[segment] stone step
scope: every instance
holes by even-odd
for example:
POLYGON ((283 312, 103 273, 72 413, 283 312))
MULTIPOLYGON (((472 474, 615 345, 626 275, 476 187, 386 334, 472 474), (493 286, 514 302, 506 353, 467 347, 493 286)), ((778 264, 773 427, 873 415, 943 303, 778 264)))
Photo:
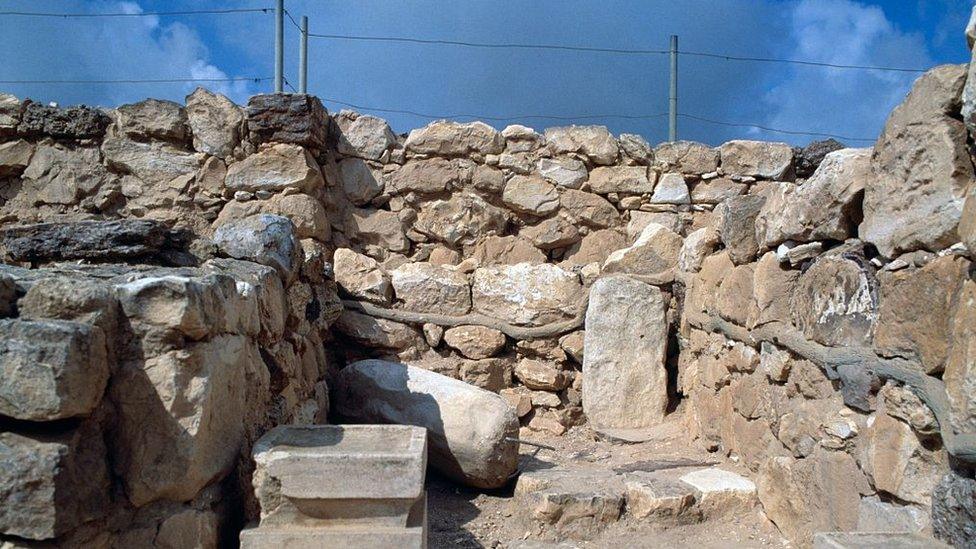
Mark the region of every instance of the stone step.
POLYGON ((755 485, 745 477, 719 468, 688 465, 691 460, 673 460, 673 464, 643 462, 614 469, 595 467, 560 467, 523 472, 516 485, 513 502, 514 513, 527 514, 543 531, 562 539, 589 539, 611 524, 625 519, 651 520, 664 525, 689 524, 747 511, 758 503, 755 485))
POLYGON ((814 534, 813 539, 813 549, 951 549, 950 545, 930 537, 915 533, 889 533, 867 532, 823 532, 814 534))
POLYGON ((407 549, 426 549, 426 534, 424 527, 401 528, 387 527, 339 528, 324 528, 276 527, 263 526, 244 530, 240 535, 241 549, 310 549, 333 548, 380 549, 398 548, 407 549))

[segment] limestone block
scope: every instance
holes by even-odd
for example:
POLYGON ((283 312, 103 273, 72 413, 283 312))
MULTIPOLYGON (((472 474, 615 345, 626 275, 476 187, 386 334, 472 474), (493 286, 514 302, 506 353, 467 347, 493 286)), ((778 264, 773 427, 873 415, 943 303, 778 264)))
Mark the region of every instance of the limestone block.
POLYGON ((290 281, 296 273, 301 252, 301 246, 297 237, 294 224, 288 218, 270 214, 259 214, 222 225, 214 233, 214 242, 224 254, 237 259, 246 259, 276 269, 285 281, 290 281))
POLYGON ((719 218, 718 229, 722 240, 729 252, 730 257, 737 266, 754 261, 759 250, 759 243, 756 238, 756 220, 766 199, 760 195, 750 194, 750 195, 731 197, 715 208, 719 218))
POLYGON ((247 261, 219 258, 210 260, 203 266, 232 277, 236 280, 236 287, 243 300, 257 300, 258 335, 260 342, 269 344, 280 339, 285 332, 286 306, 285 290, 280 277, 273 268, 247 261))
POLYGON ((280 192, 290 188, 307 193, 316 191, 324 186, 323 176, 312 154, 301 146, 290 144, 275 144, 228 166, 225 182, 226 189, 231 192, 242 191, 254 192, 259 191, 280 192))
POLYGON ((515 471, 518 460, 518 444, 505 439, 517 436, 519 425, 514 410, 500 396, 460 381, 418 368, 379 360, 368 360, 354 363, 341 370, 336 380, 335 403, 337 413, 356 421, 413 425, 428 428, 429 462, 447 476, 475 487, 492 488, 504 485, 515 471))
POLYGON ((15 133, 25 106, 16 96, 5 93, 0 93, 0 136, 9 136, 15 133))
POLYGON ((338 163, 338 172, 343 192, 350 202, 358 206, 364 206, 384 191, 385 183, 381 171, 371 167, 364 160, 357 158, 347 158, 338 163))
POLYGON ((471 325, 451 327, 444 332, 444 342, 449 346, 457 350, 467 358, 478 360, 493 356, 503 349, 506 343, 505 335, 500 331, 483 326, 471 325))
POLYGON ((800 271, 787 269, 782 266, 774 252, 766 252, 755 265, 753 276, 753 288, 756 306, 758 311, 753 325, 760 325, 772 322, 782 322, 787 324, 791 323, 791 314, 790 303, 797 280, 800 276, 800 271))
POLYGON ((199 87, 186 97, 186 113, 193 140, 193 148, 198 151, 224 159, 232 157, 242 138, 244 127, 244 113, 242 109, 225 96, 210 91, 203 87, 199 87))
POLYGON ((369 115, 362 114, 347 110, 343 110, 334 118, 339 130, 337 145, 337 150, 339 154, 377 161, 381 160, 384 154, 396 145, 396 137, 385 120, 369 115))
POLYGON ((156 139, 173 142, 177 144, 186 144, 189 140, 190 130, 186 112, 182 106, 175 102, 155 99, 147 99, 137 103, 121 105, 115 111, 116 119, 115 124, 119 131, 128 136, 138 139, 156 139))
POLYGON ((95 147, 82 146, 70 147, 64 144, 46 142, 37 145, 30 163, 23 172, 24 188, 21 192, 33 193, 31 204, 52 204, 73 205, 82 198, 95 192, 112 177, 102 164, 100 150, 95 147))
POLYGON ((471 154, 487 155, 492 154, 499 154, 503 151, 505 143, 504 139, 498 131, 483 122, 462 123, 444 120, 440 120, 431 123, 424 127, 412 130, 406 139, 405 146, 406 150, 414 153, 421 154, 447 156, 463 156, 471 154))
POLYGON ((697 491, 697 501, 696 505, 699 511, 709 518, 751 509, 757 504, 756 485, 748 479, 735 473, 716 468, 709 468, 696 470, 682 475, 679 480, 689 485, 697 491))
POLYGON ((339 248, 334 252, 333 266, 335 279, 340 289, 352 297, 380 303, 390 303, 393 295, 393 290, 389 276, 376 260, 347 248, 339 248))
POLYGON ((574 223, 562 217, 553 217, 544 220, 535 225, 525 227, 520 230, 519 234, 527 238, 537 247, 542 250, 550 250, 567 247, 580 241, 581 236, 574 223))
POLYGON ((670 283, 674 278, 675 270, 683 243, 682 238, 677 234, 662 226, 652 222, 642 231, 640 236, 634 244, 627 248, 614 251, 607 258, 603 266, 603 273, 618 273, 638 275, 658 284, 670 283))
POLYGON ((570 383, 571 379, 561 370, 551 365, 541 361, 527 358, 523 358, 515 367, 514 372, 516 377, 529 389, 540 391, 556 392, 566 388, 570 383))
POLYGON ((588 173, 586 167, 581 161, 569 158, 541 158, 536 165, 536 169, 543 178, 555 185, 569 189, 579 189, 582 184, 588 179, 588 173))
POLYGON ((58 139, 96 139, 101 138, 110 122, 110 118, 101 110, 83 105, 63 108, 25 101, 20 116, 20 123, 17 129, 18 134, 27 137, 37 137, 48 136, 58 139))
POLYGON ((158 531, 153 541, 154 546, 160 549, 205 548, 214 548, 218 546, 219 540, 219 522, 217 514, 213 511, 207 510, 186 509, 168 517, 160 523, 158 531))
POLYGON ((599 165, 607 165, 612 164, 617 160, 619 153, 619 148, 617 143, 606 127, 600 126, 575 126, 552 127, 545 129, 545 138, 551 150, 556 154, 563 154, 574 153, 585 156, 593 163, 599 165))
POLYGON ((329 121, 328 114, 317 97, 303 94, 262 94, 251 96, 246 107, 247 126, 249 133, 249 140, 256 145, 267 142, 296 144, 313 149, 325 150, 329 134, 329 121))
POLYGON ((618 141, 621 154, 640 164, 647 164, 654 161, 654 154, 650 145, 642 136, 635 134, 626 134, 620 134, 618 141))
POLYGON ((145 142, 132 140, 124 137, 107 137, 102 144, 102 152, 106 163, 109 167, 121 172, 131 174, 148 183, 166 183, 178 177, 195 174, 203 164, 204 154, 195 153, 165 142, 145 142))
POLYGON ((863 208, 864 219, 859 229, 860 239, 874 244, 882 255, 890 258, 900 253, 922 249, 936 252, 959 241, 959 234, 971 234, 969 229, 956 230, 962 216, 965 193, 975 176, 966 145, 966 127, 959 119, 960 98, 966 77, 965 67, 956 65, 944 65, 931 70, 917 80, 906 100, 892 112, 876 145, 872 161, 875 177, 865 189, 863 208))
POLYGON ((648 168, 641 166, 610 166, 594 168, 590 173, 589 184, 592 191, 599 194, 620 193, 629 193, 633 194, 648 193, 653 191, 656 178, 656 172, 648 172, 648 168))
POLYGON ((503 233, 509 214, 504 210, 487 202, 476 194, 456 193, 446 200, 437 200, 427 203, 419 213, 414 228, 422 233, 451 246, 472 244, 483 237, 503 233))
POLYGON ((627 247, 627 238, 618 231, 613 229, 600 229, 589 233, 578 242, 566 249, 561 266, 578 266, 582 267, 591 264, 602 265, 613 252, 627 247))
MULTIPOLYGON (((435 194, 459 187, 461 179, 461 171, 457 162, 435 157, 435 158, 415 160, 408 162, 393 173, 390 183, 391 191, 402 194, 413 192, 424 194, 435 194)), ((346 159, 343 163, 350 162, 346 159)))
POLYGON ((922 506, 908 505, 883 501, 877 496, 869 496, 861 499, 857 529, 868 532, 915 532, 930 531, 931 525, 931 511, 927 508, 922 506))
POLYGON ((633 480, 626 483, 626 503, 628 516, 638 519, 650 519, 656 521, 671 519, 677 519, 683 515, 690 515, 689 509, 696 503, 696 493, 694 488, 687 483, 666 479, 653 478, 644 480, 633 480))
POLYGON ((474 272, 472 290, 473 307, 475 311, 518 325, 537 326, 573 317, 578 310, 585 291, 577 275, 551 264, 537 264, 520 263, 513 265, 482 267, 474 272))
POLYGON ((798 280, 791 301, 794 322, 807 338, 829 346, 855 345, 862 346, 870 344, 877 315, 877 298, 873 276, 864 266, 853 260, 835 256, 821 256, 798 280))
POLYGON ((560 194, 560 205, 568 214, 583 224, 597 228, 604 228, 617 225, 621 219, 615 207, 607 200, 595 194, 571 189, 567 189, 560 194))
POLYGON ((549 469, 522 472, 516 485, 513 504, 517 512, 527 515, 561 539, 572 539, 585 540, 593 537, 620 519, 623 513, 626 489, 623 478, 607 470, 567 470, 556 467, 549 469))
POLYGON ((19 177, 26 169, 29 165, 34 152, 34 145, 26 140, 17 140, 0 144, 0 178, 4 178, 19 177))
POLYGON ((0 414, 20 420, 47 421, 87 415, 92 412, 101 400, 109 375, 105 335, 100 328, 77 322, 54 320, 11 320, 0 320, 0 414))
POLYGON ((591 423, 601 428, 645 428, 660 423, 664 418, 667 406, 667 374, 664 362, 667 350, 667 338, 666 305, 661 291, 653 286, 624 277, 619 276, 600 279, 592 286, 585 324, 585 354, 583 364, 583 410, 591 423))
MULTIPOLYGON (((410 242, 406 236, 404 227, 402 222, 395 212, 368 208, 352 208, 346 214, 344 221, 346 235, 364 244, 372 244, 392 252, 406 252, 410 250, 410 242)), ((429 204, 432 209, 435 204, 429 204)), ((419 223, 416 228, 420 229, 419 223)))
POLYGON ((719 168, 719 150, 700 143, 685 141, 663 142, 654 149, 655 160, 667 169, 671 169, 680 173, 698 175, 714 172, 719 168))
POLYGON ((651 203, 658 204, 671 204, 678 205, 691 203, 690 196, 688 187, 683 176, 678 173, 667 173, 660 178, 651 197, 651 203))
POLYGON ((295 194, 276 194, 267 200, 229 201, 223 208, 213 224, 214 229, 231 222, 262 213, 277 215, 290 219, 295 227, 296 237, 301 238, 314 238, 323 242, 328 241, 331 235, 331 228, 324 206, 316 199, 306 194, 299 193, 295 194))
POLYGON ((0 230, 0 244, 8 260, 38 263, 72 260, 85 260, 91 262, 125 261, 145 258, 164 251, 171 246, 167 241, 168 232, 164 224, 150 220, 129 219, 131 220, 84 221, 11 226, 0 230))
POLYGON ((222 335, 205 342, 191 343, 180 349, 123 363, 113 378, 109 394, 118 411, 119 422, 113 449, 115 470, 122 478, 129 499, 136 507, 162 498, 180 501, 192 498, 199 490, 230 471, 237 457, 244 430, 243 420, 248 406, 258 406, 260 401, 250 399, 251 393, 260 395, 269 389, 269 374, 255 344, 247 338, 239 335, 222 335))
POLYGON ((959 295, 957 308, 952 320, 952 344, 947 360, 943 378, 945 382, 950 404, 950 423, 957 432, 976 432, 976 386, 972 382, 976 375, 976 285, 971 281, 965 281, 959 295))
POLYGON ((509 235, 511 236, 489 236, 479 241, 474 247, 470 257, 476 260, 480 266, 505 265, 512 265, 522 263, 537 264, 546 263, 547 258, 538 248, 525 238, 509 235))
POLYGON ((718 204, 729 198, 745 194, 748 187, 745 183, 741 183, 725 177, 706 180, 702 180, 694 184, 690 191, 691 201, 694 204, 718 204))
POLYGON ((471 310, 471 292, 467 275, 455 270, 429 263, 405 263, 391 272, 391 280, 396 298, 402 302, 405 309, 413 311, 453 315, 464 315, 471 310))
POLYGON ((880 300, 875 338, 875 348, 882 356, 896 356, 917 358, 924 372, 931 374, 943 371, 949 350, 951 331, 951 317, 964 282, 968 277, 969 261, 960 257, 944 256, 936 259, 919 270, 902 270, 884 274, 880 279, 880 300))
POLYGON ((712 254, 719 243, 719 235, 715 229, 710 227, 705 227, 692 232, 684 240, 678 258, 678 270, 683 273, 697 273, 701 268, 703 262, 706 257, 712 254))
POLYGON ((496 393, 512 386, 512 367, 509 360, 501 358, 487 358, 487 359, 463 361, 459 370, 460 379, 474 386, 496 393))
POLYGON ((555 212, 559 207, 560 199, 555 187, 540 177, 536 176, 530 176, 516 175, 508 181, 503 190, 502 200, 506 206, 519 213, 537 216, 544 216, 555 212))
POLYGON ((901 500, 925 505, 930 502, 933 489, 940 473, 946 469, 946 456, 944 450, 925 447, 908 425, 891 417, 884 413, 878 413, 869 428, 867 435, 868 443, 865 449, 864 469, 872 475, 875 487, 880 491, 896 496, 901 500))
POLYGON ((421 332, 412 326, 389 320, 377 318, 346 309, 342 311, 334 326, 338 333, 342 334, 359 344, 371 348, 388 349, 400 351, 412 348, 423 350, 427 348, 426 342, 421 332))
POLYGON ((721 166, 725 173, 730 174, 756 177, 761 179, 780 180, 790 175, 793 167, 793 149, 785 143, 779 143, 759 141, 735 140, 724 143, 720 148, 721 166))
POLYGON ((896 532, 818 532, 813 535, 813 549, 867 549, 881 547, 892 549, 949 549, 951 546, 921 534, 896 532))
POLYGON ((426 528, 419 526, 407 528, 389 527, 345 528, 331 528, 317 529, 280 527, 274 528, 247 528, 241 532, 240 545, 241 549, 263 549, 271 547, 283 549, 317 549, 327 547, 347 547, 359 549, 386 549, 390 548, 415 549, 426 549, 427 543, 426 528))

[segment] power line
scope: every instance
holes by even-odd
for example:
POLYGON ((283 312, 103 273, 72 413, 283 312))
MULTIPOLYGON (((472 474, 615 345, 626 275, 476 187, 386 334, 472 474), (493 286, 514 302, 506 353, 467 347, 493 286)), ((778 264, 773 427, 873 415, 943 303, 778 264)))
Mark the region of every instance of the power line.
POLYGON ((719 125, 733 127, 738 127, 755 128, 770 132, 793 135, 820 137, 829 137, 851 141, 874 141, 877 139, 871 138, 854 137, 820 132, 796 131, 779 129, 750 123, 739 123, 716 120, 683 113, 679 113, 678 116, 688 119, 719 125))
POLYGON ((130 17, 163 16, 204 15, 218 15, 242 13, 254 13, 258 12, 269 13, 274 10, 270 8, 241 8, 239 9, 222 9, 200 10, 168 11, 143 12, 135 13, 116 12, 102 13, 65 13, 43 12, 5 11, 0 11, 0 16, 44 17, 55 18, 87 18, 110 17, 130 17))
POLYGON ((756 57, 743 57, 703 52, 698 52, 680 51, 678 55, 683 55, 722 59, 732 61, 765 62, 774 63, 793 64, 822 67, 845 69, 871 70, 916 73, 924 73, 928 69, 920 69, 897 67, 839 64, 813 61, 789 59, 756 57))
POLYGON ((544 44, 494 43, 487 43, 403 37, 364 36, 309 33, 309 37, 339 40, 414 43, 419 44, 448 45, 479 48, 500 49, 533 49, 579 51, 606 53, 641 55, 656 54, 668 54, 668 50, 629 49, 544 44))
POLYGON ((285 8, 284 13, 290 21, 295 28, 300 31, 302 30, 300 25, 294 18, 290 12, 286 9, 285 8))
POLYGON ((662 113, 647 115, 606 114, 570 116, 548 115, 537 115, 533 114, 501 117, 497 116, 488 116, 473 114, 452 114, 448 115, 423 113, 409 110, 394 109, 365 106, 330 98, 320 97, 323 101, 361 110, 368 111, 388 113, 405 114, 430 119, 443 119, 470 118, 482 120, 502 122, 529 119, 545 119, 567 121, 598 119, 617 119, 638 120, 653 119, 667 116, 667 113, 662 113))
POLYGON ((162 83, 201 82, 222 82, 249 81, 257 83, 263 81, 272 80, 268 77, 230 77, 226 78, 182 78, 160 79, 103 79, 93 80, 89 79, 67 80, 0 80, 0 84, 93 84, 162 83))

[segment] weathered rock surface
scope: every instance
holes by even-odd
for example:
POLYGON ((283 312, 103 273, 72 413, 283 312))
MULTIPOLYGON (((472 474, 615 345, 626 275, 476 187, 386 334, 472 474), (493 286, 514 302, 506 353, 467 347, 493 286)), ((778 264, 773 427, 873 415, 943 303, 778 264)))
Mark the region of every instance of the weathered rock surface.
POLYGON ((538 391, 556 392, 566 388, 569 384, 571 380, 560 370, 544 362, 527 358, 521 360, 515 367, 514 372, 516 376, 527 388, 538 391))
POLYGON ((449 200, 436 200, 429 203, 419 213, 414 228, 420 232, 450 245, 465 244, 472 244, 481 237, 502 233, 508 219, 508 214, 503 210, 487 202, 482 198, 473 194, 462 193, 453 195, 449 200))
POLYGON ((683 242, 680 236, 660 225, 651 222, 642 232, 640 236, 633 245, 627 248, 615 251, 609 255, 603 266, 603 271, 607 273, 620 273, 638 275, 646 278, 654 283, 666 283, 672 281, 683 242))
MULTIPOLYGON (((393 252, 407 252, 410 248, 410 242, 406 236, 403 224, 395 212, 369 208, 355 209, 347 212, 344 221, 345 234, 363 244, 370 244, 379 246, 393 252)), ((435 225, 434 229, 444 229, 442 225, 435 225)), ((430 213, 431 217, 436 218, 437 213, 430 213)))
POLYGON ((875 486, 878 490, 895 496, 901 500, 927 505, 931 500, 933 488, 938 478, 939 473, 945 469, 946 461, 944 453, 939 449, 926 448, 908 425, 891 417, 884 413, 878 413, 867 434, 868 443, 865 449, 864 468, 872 476, 875 486))
POLYGON ((613 167, 602 167, 596 168, 590 173, 589 184, 592 191, 599 194, 620 193, 630 193, 635 194, 652 192, 656 180, 653 171, 649 177, 647 168, 640 166, 617 166, 613 167))
POLYGON ((416 348, 420 350, 426 349, 425 340, 420 331, 408 325, 389 320, 377 318, 346 309, 342 311, 334 326, 336 330, 356 343, 368 348, 402 351, 412 348, 416 348))
POLYGON ((0 144, 0 178, 17 177, 21 175, 29 165, 34 152, 34 145, 26 140, 18 140, 0 144))
POLYGON ((506 341, 505 335, 499 331, 488 327, 475 325, 463 325, 446 329, 443 336, 445 344, 456 350, 469 359, 478 360, 488 358, 495 355, 504 348, 506 341))
POLYGON ((756 195, 735 196, 717 206, 716 211, 719 217, 718 228, 721 240, 725 245, 733 262, 738 265, 753 262, 759 250, 759 243, 756 236, 756 220, 766 200, 763 196, 756 195))
POLYGON ((99 138, 103 136, 107 127, 110 123, 110 118, 100 110, 82 105, 63 109, 32 102, 25 102, 17 130, 20 135, 27 137, 37 137, 48 136, 58 139, 86 139, 99 138))
POLYGON ((463 315, 471 310, 471 294, 467 276, 454 270, 429 263, 407 263, 391 272, 391 279, 396 298, 402 302, 405 309, 413 311, 453 315, 463 315))
POLYGON ((275 144, 229 166, 225 181, 225 187, 229 192, 242 191, 262 191, 279 192, 289 189, 295 189, 301 192, 312 192, 324 185, 323 178, 316 161, 308 151, 299 146, 288 144, 275 144))
POLYGON ((287 218, 269 214, 260 214, 224 224, 214 232, 214 242, 224 254, 237 259, 246 259, 277 269, 285 280, 290 280, 295 272, 302 250, 295 232, 294 224, 287 218))
POLYGON ((700 143, 685 141, 666 142, 657 146, 654 151, 655 159, 667 168, 685 174, 692 174, 697 175, 715 172, 719 166, 719 150, 700 143))
POLYGON ((100 161, 100 153, 97 147, 73 146, 56 143, 42 143, 37 146, 30 163, 23 173, 24 185, 22 192, 30 193, 30 204, 49 204, 70 205, 95 192, 110 179, 110 175, 100 161))
POLYGON ((193 140, 193 148, 197 151, 223 158, 228 158, 232 156, 236 147, 240 144, 244 128, 244 111, 225 96, 210 91, 202 87, 199 87, 186 97, 186 114, 193 140))
POLYGON ((477 154, 484 155, 501 153, 504 148, 504 139, 498 131, 482 122, 459 123, 454 121, 440 120, 410 132, 405 143, 405 148, 409 151, 419 154, 450 156, 459 156, 469 154, 477 154))
POLYGON ((972 381, 976 375, 976 283, 967 280, 959 294, 957 308, 952 320, 951 345, 945 368, 944 379, 950 406, 950 423, 957 432, 976 432, 976 386, 972 381))
POLYGON ((471 257, 477 260, 479 265, 485 266, 498 265, 512 265, 520 263, 527 263, 534 264, 545 263, 547 259, 545 255, 527 239, 514 236, 488 236, 474 246, 471 257))
POLYGON ((373 116, 361 114, 352 111, 342 110, 335 118, 339 131, 337 146, 337 150, 340 154, 378 161, 382 159, 384 154, 396 145, 396 138, 386 121, 373 116))
POLYGON ((569 189, 562 192, 559 198, 561 207, 571 216, 583 224, 597 228, 605 228, 618 224, 620 216, 618 212, 611 203, 596 194, 569 189))
POLYGON ((581 235, 573 223, 561 217, 553 217, 544 220, 533 226, 524 227, 519 234, 528 239, 537 247, 542 250, 550 250, 567 247, 581 240, 581 235))
POLYGON ((725 173, 746 176, 751 176, 763 179, 780 180, 789 175, 793 167, 793 149, 785 143, 777 143, 758 141, 737 140, 725 143, 720 148, 721 164, 725 173))
POLYGON ((505 204, 517 212, 537 216, 543 216, 554 212, 559 208, 560 198, 554 186, 539 177, 530 177, 518 175, 509 180, 504 189, 502 199, 505 204))
POLYGON ((936 536, 948 542, 957 547, 964 547, 971 543, 976 537, 976 480, 965 477, 953 471, 949 471, 940 479, 933 492, 932 505, 932 528, 936 536))
POLYGON ((20 420, 47 421, 87 415, 94 410, 103 395, 109 374, 105 336, 100 328, 77 322, 52 320, 46 321, 0 320, 0 414, 20 420))
POLYGON ((340 248, 335 251, 333 262, 334 275, 339 288, 353 297, 381 303, 388 303, 392 300, 393 290, 389 276, 374 259, 355 252, 347 248, 340 248))
POLYGON ((595 164, 602 165, 611 164, 617 160, 619 153, 619 148, 617 143, 605 126, 568 126, 566 127, 551 127, 546 129, 545 138, 551 150, 557 154, 577 153, 584 156, 595 164))
POLYGON ((341 415, 357 421, 414 425, 427 428, 431 464, 446 475, 466 484, 481 488, 494 488, 504 485, 515 471, 518 460, 518 444, 505 440, 518 434, 518 421, 513 409, 499 396, 457 380, 418 368, 379 360, 367 360, 350 364, 339 373, 334 394, 336 409, 341 415))
POLYGON ((579 189, 582 184, 588 179, 588 173, 586 167, 581 161, 573 159, 565 158, 552 159, 548 158, 541 158, 537 164, 537 168, 540 175, 545 179, 553 184, 569 189, 579 189))
POLYGON ((807 242, 822 240, 844 240, 856 234, 855 227, 859 195, 870 182, 873 175, 870 165, 871 149, 845 149, 828 154, 810 179, 800 185, 781 183, 775 191, 770 193, 756 221, 756 230, 761 245, 766 248, 772 248, 785 241, 807 242))
POLYGON ((866 187, 863 207, 864 220, 859 229, 860 238, 876 246, 885 257, 921 249, 935 251, 949 246, 958 240, 957 226, 962 215, 964 195, 974 177, 973 166, 965 146, 966 132, 964 124, 955 118, 959 112, 961 95, 966 76, 963 66, 945 65, 931 70, 919 79, 906 99, 890 116, 876 145, 872 163, 875 174, 872 184, 866 187))
POLYGON ((589 421, 599 428, 644 428, 662 422, 667 406, 667 374, 664 363, 667 350, 666 306, 661 291, 653 286, 621 276, 601 278, 592 286, 585 324, 585 354, 583 364, 583 407, 589 421))
POLYGON ((218 228, 228 223, 263 213, 281 216, 290 219, 294 225, 296 234, 299 238, 314 238, 320 241, 328 241, 331 234, 331 229, 325 208, 319 201, 307 194, 283 194, 279 193, 266 200, 229 201, 224 207, 213 224, 213 228, 218 228))
POLYGON ((674 173, 667 173, 660 178, 651 197, 651 202, 657 204, 672 204, 676 205, 689 204, 691 200, 689 190, 686 181, 680 174, 674 173))
POLYGON ((877 291, 871 273, 856 261, 839 257, 822 256, 798 280, 791 302, 794 322, 807 338, 828 346, 862 346, 870 344, 877 316, 877 291))
POLYGON ((570 318, 578 313, 584 291, 577 275, 551 264, 534 264, 521 263, 513 265, 478 268, 473 276, 472 297, 474 310, 516 325, 538 326, 570 318))
POLYGON ((142 259, 149 260, 160 260, 159 254, 172 245, 169 239, 169 232, 165 225, 155 221, 130 219, 110 221, 85 221, 62 223, 47 223, 10 227, 0 230, 0 243, 8 260, 38 263, 72 260, 82 260, 93 262, 126 261, 142 259))
POLYGON ((802 148, 794 148, 795 166, 796 174, 798 178, 809 178, 816 170, 827 155, 835 151, 846 148, 844 144, 832 138, 826 140, 818 141, 814 141, 802 148))
POLYGON ((182 106, 174 102, 154 99, 147 99, 137 103, 122 105, 116 109, 116 127, 123 133, 128 136, 139 139, 156 139, 183 144, 189 140, 189 129, 186 112, 182 106))
POLYGON ((325 148, 329 133, 329 119, 328 114, 317 97, 301 94, 261 94, 250 97, 246 109, 247 125, 250 141, 256 145, 267 142, 293 144, 321 151, 325 148))

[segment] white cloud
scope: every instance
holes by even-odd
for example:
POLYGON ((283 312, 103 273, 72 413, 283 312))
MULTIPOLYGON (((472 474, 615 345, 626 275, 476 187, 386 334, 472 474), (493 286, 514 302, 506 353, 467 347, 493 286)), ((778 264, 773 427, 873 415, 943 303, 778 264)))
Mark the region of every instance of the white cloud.
MULTIPOLYGON (((766 124, 778 128, 834 133, 856 137, 876 137, 888 114, 904 97, 918 75, 914 73, 852 70, 818 67, 790 66, 784 72, 784 81, 770 89, 763 99, 768 106, 766 124)), ((790 21, 792 36, 795 44, 790 57, 836 64, 899 67, 930 67, 932 63, 924 38, 920 35, 901 31, 889 20, 881 9, 850 0, 802 0, 793 5, 790 21)), ((851 141, 850 145, 866 145, 870 143, 851 141)))
MULTIPOLYGON (((40 79, 130 79, 227 78, 228 74, 212 62, 209 50, 197 32, 185 24, 154 16, 133 18, 51 19, 29 18, 20 19, 0 34, 0 46, 6 53, 2 79, 40 79)), ((151 96, 180 101, 199 84, 224 94, 237 101, 245 101, 253 84, 246 81, 227 82, 68 85, 64 84, 20 85, 5 86, 6 90, 22 97, 28 96, 42 101, 55 100, 65 104, 85 102, 106 105, 137 101, 151 96)), ((92 5, 77 0, 69 2, 41 2, 21 3, 37 11, 92 12, 92 5)), ((144 10, 136 1, 100 3, 97 11, 139 13, 144 10)))

